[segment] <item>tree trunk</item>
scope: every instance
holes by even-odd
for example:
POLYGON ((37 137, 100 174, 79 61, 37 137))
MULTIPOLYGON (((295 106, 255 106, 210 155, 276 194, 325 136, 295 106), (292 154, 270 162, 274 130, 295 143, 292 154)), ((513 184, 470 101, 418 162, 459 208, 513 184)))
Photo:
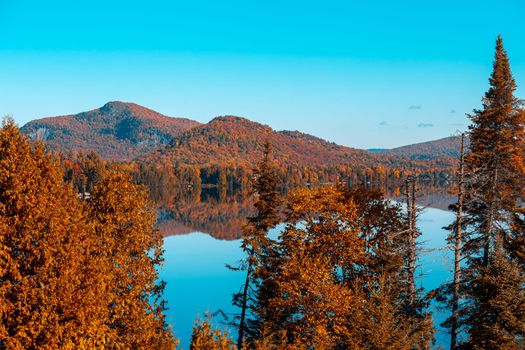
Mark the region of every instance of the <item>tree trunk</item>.
POLYGON ((241 309, 241 315, 239 323, 237 346, 237 350, 242 350, 244 339, 245 322, 247 306, 248 293, 252 270, 252 263, 250 258, 249 260, 247 270, 246 278, 243 290, 241 309))
POLYGON ((461 260, 463 215, 464 197, 464 133, 461 136, 460 163, 458 177, 458 202, 456 216, 455 239, 454 250, 455 254, 454 263, 454 275, 453 290, 452 307, 451 330, 451 337, 450 350, 456 350, 458 328, 459 308, 460 287, 461 271, 461 260))
POLYGON ((498 167, 496 166, 493 173, 491 177, 491 188, 490 199, 488 207, 487 220, 485 224, 484 231, 484 237, 485 243, 483 255, 483 266, 489 266, 489 261, 491 241, 494 239, 493 234, 493 230, 495 219, 495 206, 497 190, 498 172, 498 167))
POLYGON ((408 295, 407 308, 410 313, 414 313, 415 309, 416 292, 415 277, 416 253, 416 234, 417 230, 416 225, 416 198, 415 178, 409 177, 406 181, 406 197, 407 203, 408 231, 408 241, 407 264, 407 276, 408 282, 407 291, 408 295))

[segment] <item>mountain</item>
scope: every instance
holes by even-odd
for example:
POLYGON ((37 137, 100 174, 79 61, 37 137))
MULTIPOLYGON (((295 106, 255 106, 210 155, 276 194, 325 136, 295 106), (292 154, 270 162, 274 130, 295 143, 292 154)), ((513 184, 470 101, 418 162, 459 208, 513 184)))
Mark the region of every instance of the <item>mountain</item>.
POLYGON ((366 151, 344 147, 298 131, 275 131, 263 125, 241 117, 231 116, 216 117, 206 124, 195 127, 182 133, 171 142, 167 147, 146 156, 148 160, 158 163, 171 163, 178 162, 193 165, 230 165, 252 167, 260 158, 267 129, 275 159, 282 165, 309 166, 326 165, 324 166, 360 163, 371 163, 381 157, 366 151))
POLYGON ((29 134, 31 138, 43 140, 50 149, 66 152, 70 151, 95 151, 104 158, 114 160, 127 160, 135 158, 169 144, 173 138, 188 130, 201 124, 189 119, 168 117, 152 110, 133 103, 117 102, 109 102, 100 108, 77 114, 33 120, 22 127, 22 131, 29 134))
POLYGON ((78 114, 34 120, 25 125, 22 130, 32 138, 45 141, 49 148, 66 153, 70 151, 95 151, 103 158, 111 160, 125 161, 134 159, 154 165, 164 164, 168 166, 178 164, 195 165, 199 168, 215 167, 240 168, 251 169, 260 158, 266 133, 268 133, 276 162, 282 170, 291 168, 300 169, 302 176, 309 177, 307 168, 340 169, 336 171, 328 170, 327 174, 344 173, 347 168, 373 168, 380 165, 389 168, 405 169, 412 168, 428 169, 449 166, 440 160, 457 155, 459 146, 459 138, 450 138, 387 150, 376 149, 369 151, 346 147, 297 131, 275 131, 263 125, 238 116, 223 116, 215 118, 205 124, 182 118, 172 118, 133 103, 109 102, 100 108, 78 114))
MULTIPOLYGON (((377 153, 393 156, 406 157, 412 159, 417 159, 421 160, 430 159, 444 158, 448 157, 459 158, 461 137, 459 136, 452 136, 436 140, 413 144, 396 148, 383 150, 377 149, 374 151, 377 153)), ((468 147, 468 139, 465 146, 468 147)))

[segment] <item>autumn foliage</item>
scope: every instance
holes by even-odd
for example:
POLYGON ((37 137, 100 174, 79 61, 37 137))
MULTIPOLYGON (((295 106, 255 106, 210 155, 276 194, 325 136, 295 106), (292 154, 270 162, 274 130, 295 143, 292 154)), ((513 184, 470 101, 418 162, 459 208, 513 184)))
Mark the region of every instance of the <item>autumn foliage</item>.
POLYGON ((62 170, 58 162, 48 155, 41 144, 32 145, 10 119, 5 119, 0 132, 0 283, 0 349, 90 349, 97 348, 120 349, 173 349, 176 343, 163 318, 162 284, 157 284, 156 266, 162 261, 161 236, 154 228, 155 216, 145 189, 131 183, 129 176, 118 172, 108 172, 93 189, 92 200, 81 200, 70 184, 64 183, 62 170))
POLYGON ((92 145, 108 157, 143 158, 124 164, 106 163, 95 152, 50 156, 41 142, 31 142, 8 117, 3 122, 0 137, 0 349, 175 349, 178 344, 165 320, 164 283, 158 280, 158 267, 163 263, 162 236, 156 225, 156 216, 163 218, 166 231, 175 218, 182 222, 181 233, 198 228, 220 230, 220 238, 242 237, 241 247, 246 255, 236 269, 245 272, 245 280, 232 302, 241 309, 233 322, 238 328, 237 342, 205 320, 194 325, 190 350, 232 349, 421 350, 432 347, 435 332, 427 305, 431 296, 452 309, 452 316, 442 324, 451 330, 451 349, 524 349, 525 343, 525 113, 522 101, 514 96, 516 86, 507 55, 499 36, 490 83, 481 108, 471 115, 467 155, 463 154, 463 137, 392 150, 387 156, 339 146, 300 132, 277 132, 237 116, 219 117, 204 125, 186 120, 173 120, 133 104, 111 103, 100 109, 78 115, 31 123, 26 129, 33 139, 47 139, 52 148, 69 145, 76 151, 92 145), (416 177, 434 184, 447 179, 455 149, 449 145, 461 140, 461 161, 456 220, 449 227, 455 254, 454 278, 425 297, 416 287, 417 245, 416 177), (370 185, 403 182, 410 175, 407 187, 408 214, 370 185), (218 198, 209 205, 201 202, 203 188, 216 190, 218 198), (251 183, 252 198, 244 205, 226 197, 237 192, 245 200, 251 183), (86 136, 70 135, 70 124, 77 125, 86 136), (91 143, 88 125, 97 127, 95 143, 91 143), (168 207, 157 212, 150 196, 168 207), (239 215, 229 213, 234 210, 249 218, 244 226, 239 215), (282 223, 278 238, 268 234, 282 223), (281 195, 290 190, 284 202, 281 195))
POLYGON ((232 340, 228 336, 228 334, 221 331, 212 329, 211 323, 207 319, 201 322, 197 322, 193 329, 191 340, 190 350, 235 350, 236 347, 232 340))
POLYGON ((524 221, 525 177, 525 113, 522 102, 515 96, 516 84, 511 72, 509 60, 501 37, 497 38, 492 74, 489 79, 490 86, 482 100, 482 108, 474 111, 470 118, 472 122, 469 128, 470 148, 461 164, 458 202, 451 207, 457 212, 457 218, 450 226, 451 231, 450 240, 455 240, 456 262, 454 283, 445 283, 436 291, 437 299, 453 309, 453 314, 443 325, 451 330, 451 349, 521 349, 525 347, 525 272, 522 256, 525 239, 524 221))
POLYGON ((355 349, 426 349, 432 340, 431 319, 415 319, 403 313, 402 297, 404 293, 403 274, 403 240, 398 238, 404 225, 400 208, 389 203, 378 193, 365 190, 349 191, 342 187, 323 187, 316 189, 304 189, 293 192, 288 201, 287 225, 277 244, 277 260, 270 262, 275 265, 271 270, 276 272, 272 277, 277 288, 275 295, 268 301, 272 316, 262 326, 261 334, 274 349, 283 345, 283 341, 293 348, 337 349, 341 347, 355 349))

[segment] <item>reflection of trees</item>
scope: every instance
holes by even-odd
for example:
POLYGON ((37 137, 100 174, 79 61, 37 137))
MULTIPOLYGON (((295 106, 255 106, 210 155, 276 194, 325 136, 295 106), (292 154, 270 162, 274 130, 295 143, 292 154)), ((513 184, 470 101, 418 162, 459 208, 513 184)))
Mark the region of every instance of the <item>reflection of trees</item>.
MULTIPOLYGON (((164 236, 182 235, 197 231, 206 233, 215 238, 227 240, 239 239, 242 235, 240 230, 247 217, 255 214, 254 203, 255 199, 246 193, 238 192, 224 194, 216 188, 189 191, 179 197, 173 204, 162 206, 159 213, 158 227, 164 236)), ((423 206, 444 210, 454 201, 453 197, 449 192, 449 187, 435 186, 423 183, 419 183, 418 203, 423 206)), ((397 185, 390 188, 380 188, 391 199, 404 201, 397 185)))
MULTIPOLYGON (((417 197, 418 206, 433 208, 443 210, 449 210, 449 206, 456 200, 451 191, 450 187, 440 186, 434 186, 420 182, 417 185, 418 190, 417 197)), ((393 200, 403 202, 405 201, 405 197, 401 190, 398 186, 387 191, 387 197, 393 200)))
POLYGON ((185 234, 197 231, 206 233, 217 239, 233 240, 241 237, 241 226, 245 223, 246 217, 254 215, 255 211, 254 204, 254 197, 240 194, 225 196, 225 194, 219 192, 219 196, 213 192, 203 190, 200 196, 200 200, 195 200, 195 196, 189 196, 189 198, 181 198, 172 205, 166 207, 162 207, 159 217, 158 227, 164 236, 177 235, 185 234))

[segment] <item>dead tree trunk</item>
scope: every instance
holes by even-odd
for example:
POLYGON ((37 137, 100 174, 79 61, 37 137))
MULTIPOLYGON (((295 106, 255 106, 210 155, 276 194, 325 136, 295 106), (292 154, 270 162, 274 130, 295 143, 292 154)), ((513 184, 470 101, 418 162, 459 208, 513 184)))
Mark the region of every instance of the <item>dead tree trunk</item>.
POLYGON ((240 317, 238 330, 237 349, 242 350, 244 342, 245 323, 246 313, 248 305, 248 300, 249 284, 251 283, 252 265, 251 259, 249 259, 246 276, 245 282, 244 284, 242 297, 241 302, 241 313, 240 317))
POLYGON ((405 181, 406 187, 407 214, 408 224, 408 236, 407 259, 407 291, 408 297, 407 308, 410 313, 415 313, 416 291, 415 277, 416 261, 417 256, 416 253, 416 241, 417 235, 416 216, 417 218, 416 209, 416 189, 415 178, 411 176, 405 181))
POLYGON ((496 213, 495 205, 496 207, 496 202, 498 179, 498 169, 496 166, 491 177, 491 188, 490 197, 488 205, 488 209, 487 218, 484 227, 483 238, 485 242, 484 246, 483 257, 483 266, 488 266, 491 246, 491 243, 494 239, 494 223, 496 219, 496 213))
POLYGON ((455 350, 457 343, 458 324, 459 314, 460 282, 461 278, 461 259, 463 218, 464 196, 464 135, 463 133, 461 136, 460 161, 458 175, 458 198, 456 216, 456 224, 454 232, 454 276, 453 287, 452 306, 451 329, 451 338, 450 349, 455 350))

